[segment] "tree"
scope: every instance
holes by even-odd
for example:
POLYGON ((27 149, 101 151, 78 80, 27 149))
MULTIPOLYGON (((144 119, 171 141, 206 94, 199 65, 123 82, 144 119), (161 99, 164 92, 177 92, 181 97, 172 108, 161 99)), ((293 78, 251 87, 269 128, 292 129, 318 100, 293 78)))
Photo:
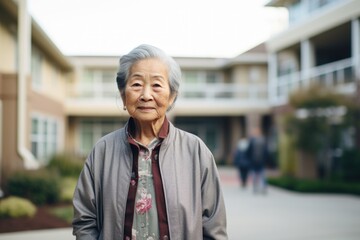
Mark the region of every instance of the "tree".
POLYGON ((287 117, 286 127, 288 134, 294 137, 295 146, 299 151, 307 154, 313 156, 316 165, 318 178, 327 178, 331 177, 332 171, 336 165, 337 158, 341 156, 342 150, 345 148, 343 139, 352 124, 354 124, 353 113, 357 109, 348 97, 337 93, 322 86, 313 85, 306 89, 297 91, 291 95, 289 103, 294 111, 287 117))

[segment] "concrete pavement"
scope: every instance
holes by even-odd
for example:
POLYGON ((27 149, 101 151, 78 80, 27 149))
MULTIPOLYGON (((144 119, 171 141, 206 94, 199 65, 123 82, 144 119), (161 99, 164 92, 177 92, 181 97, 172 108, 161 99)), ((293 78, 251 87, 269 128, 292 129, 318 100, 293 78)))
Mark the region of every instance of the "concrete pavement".
POLYGON ((356 197, 348 195, 324 194, 303 194, 291 192, 272 187, 269 187, 267 195, 255 195, 250 188, 245 190, 241 189, 239 183, 230 180, 234 173, 234 170, 227 170, 222 172, 222 176, 226 176, 223 187, 225 202, 227 210, 228 228, 229 240, 236 240, 240 239, 251 240, 347 240, 360 240, 360 197, 356 197))
MULTIPOLYGON (((220 168, 220 174, 222 179, 224 195, 227 211, 228 232, 230 240, 301 240, 360 240, 360 198, 346 195, 324 194, 302 194, 294 193, 271 187, 269 187, 267 195, 254 195, 250 188, 245 190, 241 189, 238 181, 236 169, 231 168, 220 168)), ((25 239, 32 240, 73 240, 70 227, 65 229, 45 230, 4 234, 0 234, 0 240, 21 240, 25 239)))

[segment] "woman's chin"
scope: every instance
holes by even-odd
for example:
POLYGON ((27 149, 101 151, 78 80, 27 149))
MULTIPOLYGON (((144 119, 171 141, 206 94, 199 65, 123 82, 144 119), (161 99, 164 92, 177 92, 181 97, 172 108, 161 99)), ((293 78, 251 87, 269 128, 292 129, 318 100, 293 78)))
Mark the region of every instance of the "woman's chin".
POLYGON ((141 122, 151 122, 156 121, 162 118, 157 115, 151 114, 138 114, 135 116, 133 116, 133 118, 141 122))

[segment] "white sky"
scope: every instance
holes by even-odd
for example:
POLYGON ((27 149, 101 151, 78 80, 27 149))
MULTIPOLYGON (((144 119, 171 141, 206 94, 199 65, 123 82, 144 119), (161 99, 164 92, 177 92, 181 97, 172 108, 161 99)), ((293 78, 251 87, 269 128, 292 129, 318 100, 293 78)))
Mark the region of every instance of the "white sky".
POLYGON ((52 40, 65 55, 119 55, 127 53, 135 47, 143 43, 151 44, 160 48, 169 54, 174 56, 233 57, 264 41, 274 34, 285 27, 287 23, 287 12, 283 9, 263 7, 268 0, 137 0, 28 0, 29 12, 52 40))

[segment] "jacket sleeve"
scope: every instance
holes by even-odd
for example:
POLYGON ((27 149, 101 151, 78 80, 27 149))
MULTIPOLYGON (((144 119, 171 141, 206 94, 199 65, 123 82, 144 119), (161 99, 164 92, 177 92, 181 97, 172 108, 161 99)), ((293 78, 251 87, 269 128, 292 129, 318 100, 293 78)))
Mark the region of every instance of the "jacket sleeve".
POLYGON ((221 188, 219 176, 215 162, 215 161, 211 153, 209 152, 207 157, 208 161, 205 168, 203 168, 202 179, 202 191, 203 213, 203 239, 209 239, 224 240, 228 239, 227 237, 226 224, 226 212, 222 193, 221 188))
POLYGON ((92 152, 89 156, 85 163, 84 167, 79 177, 77 185, 74 194, 73 200, 74 214, 74 218, 72 223, 73 227, 73 235, 76 235, 76 240, 93 240, 98 239, 99 233, 98 219, 96 205, 96 197, 94 183, 94 177, 92 169, 92 165, 94 156, 92 152))

